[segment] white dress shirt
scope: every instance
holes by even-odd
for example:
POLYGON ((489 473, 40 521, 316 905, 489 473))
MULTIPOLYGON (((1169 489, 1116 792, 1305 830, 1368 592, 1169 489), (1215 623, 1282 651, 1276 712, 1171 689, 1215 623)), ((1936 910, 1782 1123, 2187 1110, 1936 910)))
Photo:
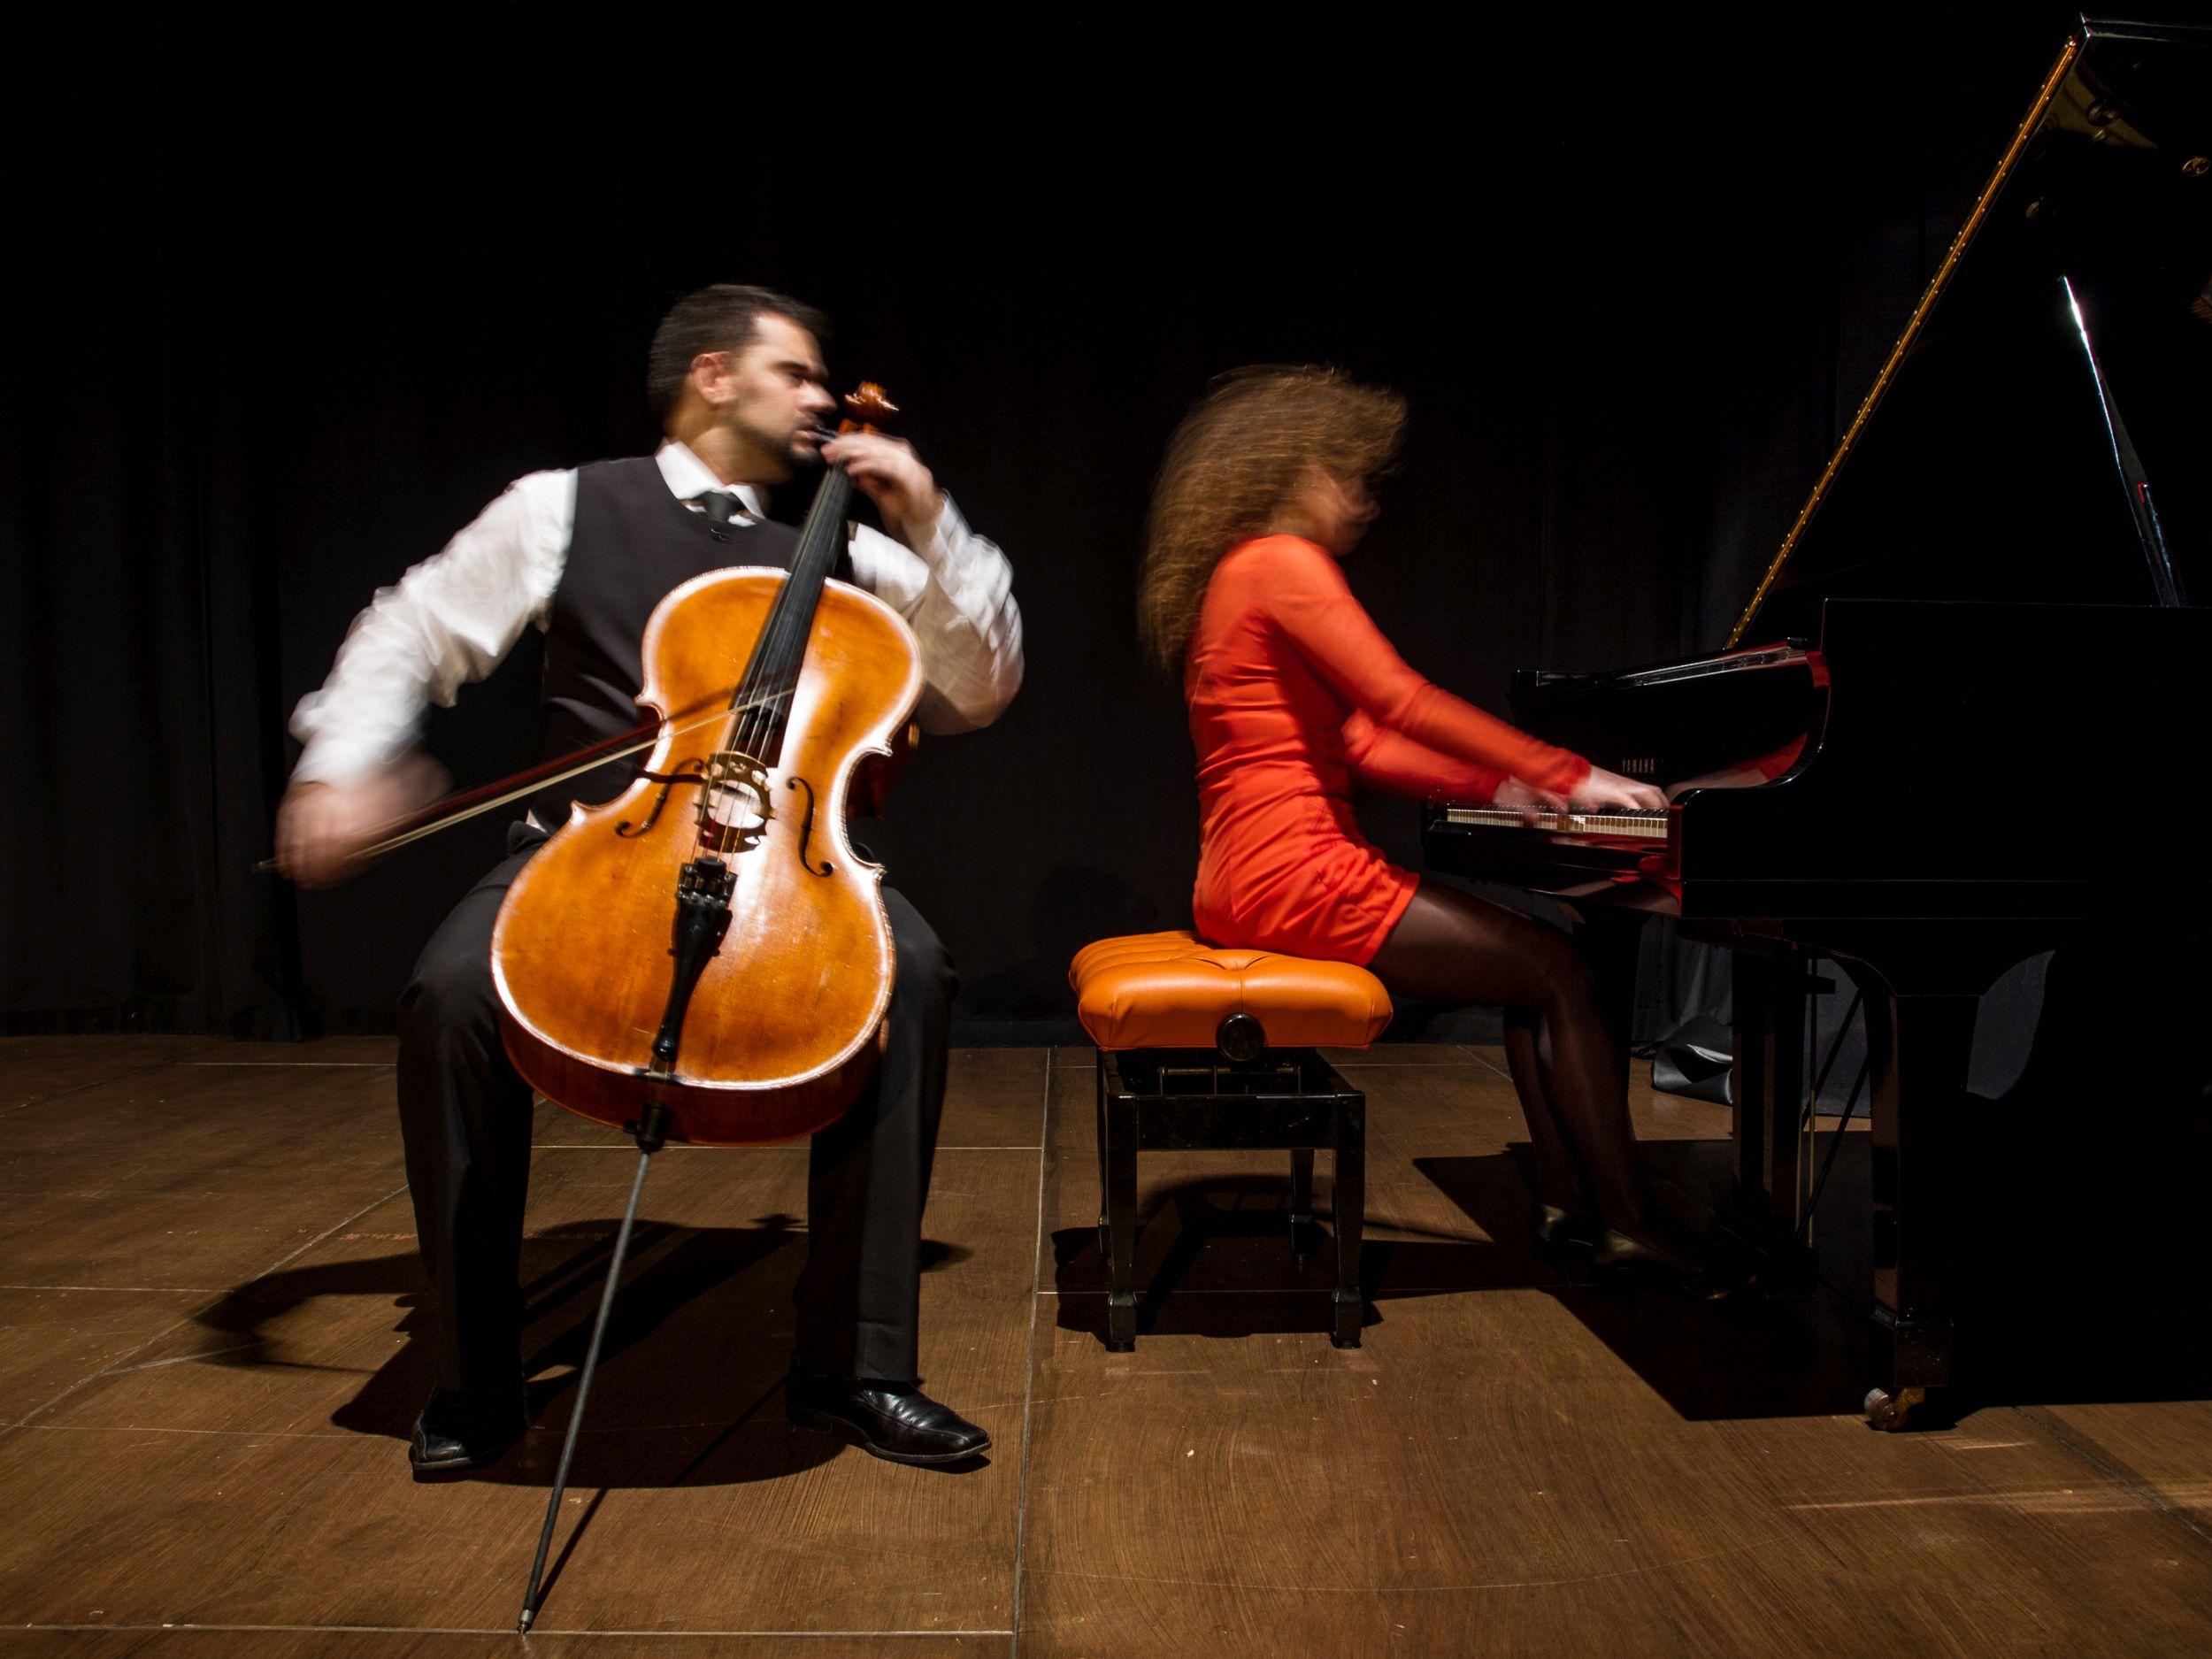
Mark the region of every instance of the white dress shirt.
MULTIPOLYGON (((381 588, 352 624, 326 682, 299 703, 289 728, 304 747, 293 780, 344 783, 395 757, 413 741, 426 704, 451 705, 461 685, 484 678, 505 656, 527 625, 545 630, 572 540, 578 473, 570 469, 532 473, 517 480, 434 557, 411 568, 396 585, 381 588)), ((865 526, 855 526, 849 547, 855 581, 896 610, 917 634, 925 684, 915 718, 925 731, 948 734, 989 725, 1010 701, 1022 678, 1022 629, 1007 559, 996 544, 972 532, 949 495, 926 546, 916 551, 865 526)), ((715 489, 734 496, 741 522, 762 517, 760 499, 749 486, 725 487, 687 447, 672 439, 655 456, 664 480, 679 500, 715 489)))

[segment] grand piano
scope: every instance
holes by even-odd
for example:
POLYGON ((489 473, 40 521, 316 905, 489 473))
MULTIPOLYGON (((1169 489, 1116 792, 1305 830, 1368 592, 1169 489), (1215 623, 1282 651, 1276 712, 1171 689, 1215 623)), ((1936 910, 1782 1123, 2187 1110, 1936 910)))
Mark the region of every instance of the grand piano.
POLYGON ((1806 1000, 1826 961, 1857 986, 1869 1015, 1876 1351, 1869 1421, 1896 1430, 1952 1379, 1944 1213, 1970 1174, 1962 1109, 1978 997, 2010 966, 2141 910, 2151 891, 2177 931, 2202 925, 2212 872, 2188 841, 2157 850, 2144 819, 2166 780, 2201 753, 2212 613, 2190 608, 2185 574, 2212 532, 2212 32, 2084 20, 2073 34, 1720 652, 1606 675, 1517 674, 1511 708, 1522 726, 1625 775, 1675 783, 1768 757, 1769 780, 1684 792, 1665 812, 1539 822, 1467 804, 1424 808, 1424 856, 1431 868, 1553 895, 1575 917, 1609 1004, 1624 1022, 1640 922, 1668 915, 1683 935, 1732 952, 1734 1231, 1764 1256, 1770 1282, 1806 1274, 1806 1000))

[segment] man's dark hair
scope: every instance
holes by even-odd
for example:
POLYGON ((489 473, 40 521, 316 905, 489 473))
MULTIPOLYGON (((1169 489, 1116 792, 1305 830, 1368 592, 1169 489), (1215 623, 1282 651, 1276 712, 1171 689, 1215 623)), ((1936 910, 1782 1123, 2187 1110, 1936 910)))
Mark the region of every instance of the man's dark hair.
POLYGON ((695 357, 713 351, 739 352, 753 341, 762 315, 780 316, 807 330, 819 342, 827 336, 827 319, 820 311, 773 291, 753 286, 722 283, 695 290, 677 302, 662 319, 656 330, 649 354, 648 394, 655 418, 664 421, 677 404, 695 357))

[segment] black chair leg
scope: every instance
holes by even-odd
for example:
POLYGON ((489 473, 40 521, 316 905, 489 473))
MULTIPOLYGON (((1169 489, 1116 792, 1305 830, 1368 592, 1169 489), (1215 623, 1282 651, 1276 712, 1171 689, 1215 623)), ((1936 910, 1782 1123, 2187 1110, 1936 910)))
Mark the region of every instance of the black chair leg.
POLYGON ((1133 1350, 1136 1340, 1137 1310, 1133 1279, 1136 1233, 1138 1125, 1135 1102, 1121 1098, 1106 1101, 1103 1111, 1107 1252, 1110 1272, 1108 1315, 1108 1348, 1116 1351, 1133 1350))
POLYGON ((1355 1097, 1339 1109, 1335 1128, 1333 1203, 1336 1239, 1338 1277, 1334 1294, 1333 1345, 1341 1348, 1360 1347, 1364 1302, 1360 1279, 1364 1203, 1363 1098, 1355 1097))
POLYGON ((1098 1242, 1101 1258, 1107 1257, 1110 1250, 1107 1210, 1107 1141, 1105 1106, 1107 1058, 1103 1051, 1098 1055, 1095 1071, 1094 1134, 1098 1161, 1101 1199, 1098 1220, 1098 1242))
POLYGON ((1332 1342, 1341 1348, 1359 1347, 1364 1312, 1361 1272, 1364 1197, 1363 1097, 1311 1051, 1297 1051, 1297 1079, 1289 1079, 1284 1064, 1227 1082, 1210 1051, 1176 1051, 1166 1058, 1100 1051, 1095 1105, 1102 1197, 1098 1239, 1109 1279, 1106 1342, 1111 1351, 1130 1351, 1135 1345, 1140 1309, 1134 1281, 1139 1236, 1137 1167, 1143 1123, 1150 1116, 1157 1141, 1179 1149, 1271 1145, 1291 1151, 1293 1242, 1302 1265, 1321 1238, 1314 1213, 1315 1145, 1295 1143, 1311 1137, 1333 1152, 1334 1226, 1338 1259, 1331 1321, 1332 1342), (1166 1063, 1171 1058, 1184 1063, 1174 1078, 1190 1083, 1214 1071, 1210 1092, 1173 1088, 1166 1063))
POLYGON ((1302 1265, 1317 1243, 1318 1230, 1315 1224, 1313 1210, 1313 1179, 1314 1150, 1310 1148, 1295 1148, 1292 1149, 1291 1196, 1289 1217, 1291 1240, 1294 1259, 1302 1265))

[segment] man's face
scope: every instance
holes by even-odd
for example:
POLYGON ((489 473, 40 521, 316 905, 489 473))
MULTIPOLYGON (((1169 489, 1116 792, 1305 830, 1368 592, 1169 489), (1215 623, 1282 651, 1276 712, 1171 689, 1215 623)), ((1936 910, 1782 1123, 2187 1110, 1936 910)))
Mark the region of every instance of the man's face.
POLYGON ((720 410, 721 420, 765 459, 774 458, 787 479, 795 469, 816 464, 818 442, 810 434, 833 414, 837 403, 826 388, 826 371, 812 334, 786 318, 765 313, 757 319, 755 337, 741 351, 732 354, 726 385, 728 398, 720 410))

